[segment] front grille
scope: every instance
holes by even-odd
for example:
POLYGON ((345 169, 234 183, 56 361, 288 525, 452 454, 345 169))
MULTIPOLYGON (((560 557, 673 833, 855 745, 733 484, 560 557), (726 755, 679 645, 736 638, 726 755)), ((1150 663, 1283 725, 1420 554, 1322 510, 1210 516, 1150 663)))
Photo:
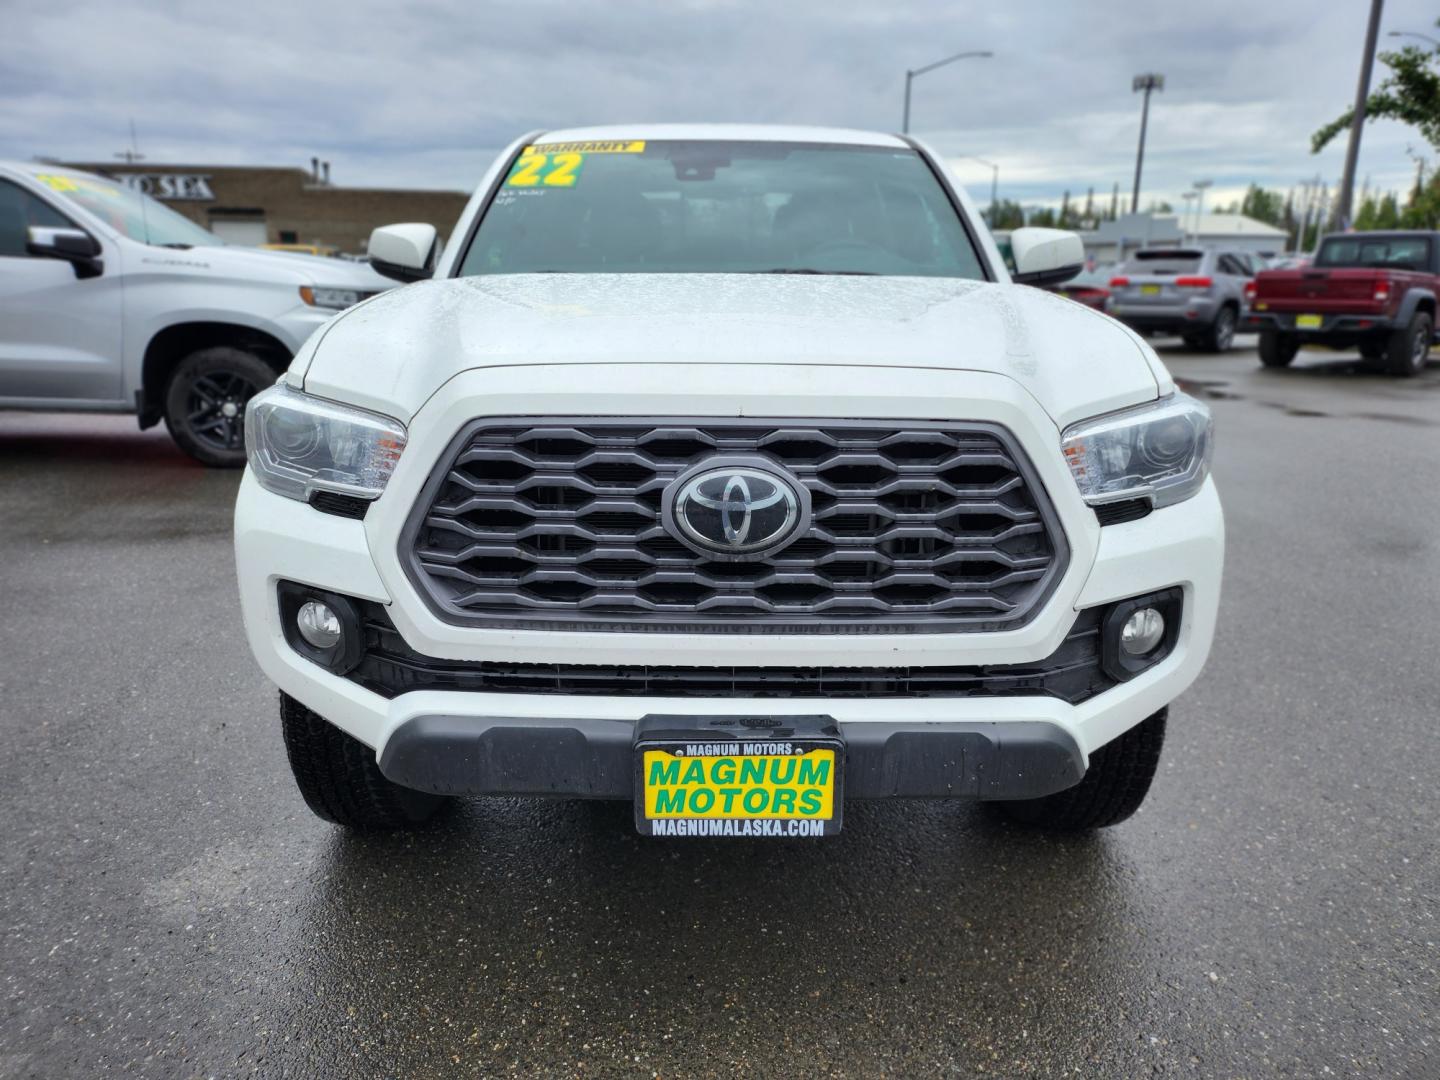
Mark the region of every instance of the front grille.
POLYGON ((675 420, 638 421, 493 419, 474 422, 458 437, 423 491, 402 540, 400 554, 411 580, 439 617, 455 624, 559 629, 733 633, 882 632, 1008 629, 1024 623, 1049 593, 1066 563, 1065 540, 1042 488, 1011 435, 992 424, 675 420), (661 521, 661 493, 682 471, 718 455, 757 455, 786 470, 809 490, 813 509, 810 528, 781 550, 757 562, 714 561, 696 554, 668 533, 661 521))
POLYGON ((1044 660, 1032 664, 923 667, 721 667, 547 663, 468 662, 431 658, 415 652, 404 641, 381 604, 361 601, 366 649, 360 662, 346 677, 367 689, 388 698, 411 691, 428 690, 539 694, 679 697, 806 698, 876 698, 1049 696, 1077 705, 1116 684, 1101 666, 1100 628, 1102 609, 1083 610, 1059 648, 1044 660))

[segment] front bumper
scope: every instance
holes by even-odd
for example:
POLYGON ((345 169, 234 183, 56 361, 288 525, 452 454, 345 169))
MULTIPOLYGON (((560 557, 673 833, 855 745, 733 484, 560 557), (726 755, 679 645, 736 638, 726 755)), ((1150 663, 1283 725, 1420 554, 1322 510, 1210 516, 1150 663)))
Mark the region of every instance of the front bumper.
MULTIPOLYGON (((392 732, 379 756, 379 768, 388 778, 407 787, 439 794, 501 794, 626 799, 633 793, 634 723, 625 720, 551 719, 424 715, 411 718, 392 732)), ((877 722, 839 724, 845 744, 845 796, 852 799, 899 797, 956 797, 992 800, 1041 797, 1071 787, 1083 777, 1086 760, 1074 738, 1058 725, 1035 720, 1006 723, 958 722, 928 724, 877 722)))
POLYGON ((241 600, 249 642, 263 670, 281 689, 375 750, 384 770, 402 783, 452 791, 499 792, 523 781, 525 791, 627 796, 628 783, 611 781, 613 746, 628 746, 635 725, 644 716, 830 716, 862 762, 848 795, 941 794, 996 798, 1044 793, 1031 784, 1037 771, 1063 787, 1078 780, 1089 754, 1172 701, 1200 674, 1213 636, 1223 556, 1223 519, 1213 482, 1191 499, 1138 520, 1103 528, 1078 494, 1058 451, 1058 431, 1014 381, 991 374, 898 369, 853 391, 819 394, 812 369, 687 372, 685 392, 658 390, 666 381, 640 365, 607 367, 602 386, 577 387, 575 368, 469 372, 451 381, 412 419, 409 445, 389 486, 363 521, 335 517, 264 491, 247 472, 236 505, 236 548, 241 600), (405 519, 437 456, 463 424, 477 416, 575 413, 578 394, 591 415, 787 415, 986 420, 1005 425, 1021 442, 1050 494, 1071 549, 1071 561, 1044 606, 1023 628, 990 633, 746 635, 543 631, 452 626, 433 617, 399 565, 398 544, 405 519), (1082 610, 1175 586, 1183 591, 1183 616, 1171 654, 1144 673, 1077 704, 1046 696, 946 697, 801 697, 578 695, 424 689, 386 697, 321 668, 289 647, 280 623, 278 582, 295 582, 382 604, 408 646, 426 656, 461 662, 863 667, 1028 664, 1054 654, 1082 610), (563 786, 533 767, 558 755, 571 759, 563 786), (897 765, 930 758, 951 763, 933 774, 897 765), (451 762, 457 733, 470 748, 464 767, 451 762), (511 752, 529 744, 535 751, 518 759, 511 752))

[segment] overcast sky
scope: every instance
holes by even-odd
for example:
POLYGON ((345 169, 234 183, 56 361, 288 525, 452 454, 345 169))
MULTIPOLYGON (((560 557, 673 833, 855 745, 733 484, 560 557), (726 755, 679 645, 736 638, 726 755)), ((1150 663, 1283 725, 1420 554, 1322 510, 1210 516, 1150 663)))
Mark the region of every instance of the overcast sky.
MULTIPOLYGON (((1131 184, 1140 107, 1131 76, 1150 69, 1166 75, 1166 89, 1153 100, 1143 199, 1178 200, 1197 178, 1214 180, 1208 206, 1229 198, 1251 181, 1286 190, 1306 175, 1338 180, 1344 139, 1317 157, 1308 153, 1309 134, 1353 100, 1369 0, 1123 0, 1081 3, 1033 0, 819 0, 512 3, 345 0, 249 0, 228 3, 113 0, 0 0, 6 46, 0 68, 0 157, 106 160, 127 145, 132 118, 148 161, 208 164, 303 164, 314 154, 331 161, 336 183, 469 189, 498 148, 527 129, 604 122, 695 120, 816 123, 897 130, 906 71, 963 49, 990 49, 995 58, 962 61, 916 79, 911 128, 938 146, 981 202, 989 199, 990 170, 963 157, 975 154, 999 164, 1001 196, 1037 203, 1131 184)), ((1394 123, 1367 127, 1359 176, 1382 188, 1407 188, 1425 141, 1394 123)), ((1381 42, 1389 29, 1436 34, 1434 0, 1387 0, 1381 42)))

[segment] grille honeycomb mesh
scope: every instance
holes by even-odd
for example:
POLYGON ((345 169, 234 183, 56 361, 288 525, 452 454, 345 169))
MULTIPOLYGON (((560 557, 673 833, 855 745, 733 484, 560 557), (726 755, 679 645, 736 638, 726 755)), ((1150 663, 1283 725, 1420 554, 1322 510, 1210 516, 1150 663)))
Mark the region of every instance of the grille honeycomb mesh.
POLYGON ((883 632, 993 629, 1017 625, 1033 610, 1062 568, 1064 547, 1047 506, 1005 432, 982 426, 773 421, 538 422, 495 420, 472 424, 427 487, 406 534, 411 577, 442 617, 454 622, 508 625, 561 622, 582 629, 736 632, 883 632), (812 527, 785 548, 757 562, 720 562, 698 556, 671 536, 661 524, 661 496, 667 484, 692 465, 719 454, 759 455, 786 469, 812 493, 812 527))

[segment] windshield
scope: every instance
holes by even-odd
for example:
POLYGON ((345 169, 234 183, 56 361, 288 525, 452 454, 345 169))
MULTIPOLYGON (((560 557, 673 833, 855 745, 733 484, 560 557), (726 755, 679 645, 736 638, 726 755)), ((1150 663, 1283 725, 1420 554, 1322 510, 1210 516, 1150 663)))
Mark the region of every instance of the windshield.
POLYGON ((159 246, 217 246, 223 243, 218 237, 152 198, 121 184, 91 176, 63 173, 39 173, 35 177, 64 199, 79 206, 132 240, 159 246))
POLYGON ((920 155, 911 149, 767 142, 680 141, 623 142, 536 145, 522 152, 494 198, 460 264, 460 275, 530 273, 804 273, 910 275, 985 279, 983 266, 942 186, 920 155))
POLYGON ((1314 262, 1315 267, 1359 267, 1421 270, 1429 265, 1429 239, 1422 236, 1401 236, 1379 237, 1347 236, 1325 239, 1314 262))

